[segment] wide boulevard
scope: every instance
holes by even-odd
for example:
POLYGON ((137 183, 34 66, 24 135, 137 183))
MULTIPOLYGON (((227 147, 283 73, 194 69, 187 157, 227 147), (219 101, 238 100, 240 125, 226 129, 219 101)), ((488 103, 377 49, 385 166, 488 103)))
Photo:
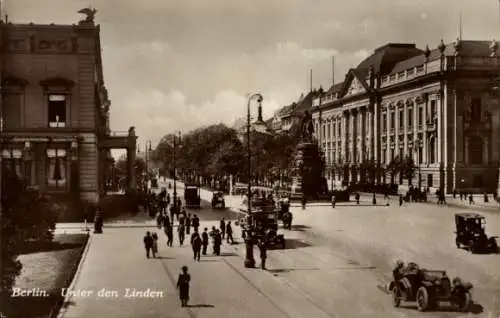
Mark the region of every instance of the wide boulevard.
MULTIPOLYGON (((103 236, 95 236, 73 288, 84 290, 139 288, 166 288, 169 297, 145 300, 115 299, 103 301, 74 297, 67 305, 66 317, 98 316, 119 317, 366 317, 500 317, 500 254, 475 254, 456 248, 454 242, 454 213, 463 212, 466 208, 439 207, 434 204, 414 203, 399 207, 394 199, 387 207, 383 198, 379 198, 379 205, 373 206, 369 197, 363 197, 359 206, 352 202, 337 205, 334 209, 326 204, 311 204, 304 210, 293 205, 294 223, 291 231, 279 229, 286 235, 287 247, 283 250, 269 250, 267 271, 243 268, 245 250, 238 227, 234 227, 238 245, 223 245, 223 256, 205 256, 200 263, 193 263, 189 245, 180 248, 175 234, 174 248, 167 248, 164 243, 164 234, 160 230, 160 260, 146 260, 140 241, 146 228, 105 228, 103 236), (419 313, 413 303, 403 303, 401 308, 394 308, 385 286, 390 281, 392 265, 397 258, 407 262, 412 261, 427 269, 446 270, 451 278, 458 276, 474 285, 472 313, 458 313, 445 304, 435 311, 419 313), (175 292, 175 276, 183 264, 188 264, 193 278, 191 296, 192 307, 180 309, 175 292), (119 249, 121 244, 128 252, 126 257, 109 251, 119 249)), ((202 227, 218 226, 218 220, 223 217, 235 220, 242 215, 225 210, 212 210, 205 201, 202 209, 189 211, 200 215, 202 227)), ((500 213, 477 211, 487 217, 487 234, 500 235, 500 213)), ((209 200, 210 192, 202 190, 202 198, 209 200)), ((148 230, 154 230, 153 221, 149 221, 148 230)), ((260 259, 256 248, 255 256, 258 267, 260 259)), ((179 185, 178 192, 183 194, 183 188, 179 185)))

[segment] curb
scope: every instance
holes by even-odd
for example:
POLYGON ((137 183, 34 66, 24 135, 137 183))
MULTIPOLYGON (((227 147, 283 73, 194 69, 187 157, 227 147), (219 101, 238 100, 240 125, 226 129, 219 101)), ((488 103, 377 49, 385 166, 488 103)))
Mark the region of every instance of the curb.
MULTIPOLYGON (((93 234, 92 236, 89 232, 89 237, 87 243, 80 259, 77 269, 73 278, 70 284, 67 288, 67 290, 73 290, 79 277, 85 260, 89 251, 92 239, 93 239, 93 234)), ((67 307, 64 306, 71 301, 72 297, 73 296, 70 296, 66 295, 61 306, 58 313, 55 317, 59 318, 63 318, 67 311, 67 307)))

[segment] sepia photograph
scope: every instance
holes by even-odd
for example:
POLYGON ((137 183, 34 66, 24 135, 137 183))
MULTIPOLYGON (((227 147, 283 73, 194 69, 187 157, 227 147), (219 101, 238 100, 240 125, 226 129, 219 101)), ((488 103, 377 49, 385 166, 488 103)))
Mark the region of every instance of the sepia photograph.
POLYGON ((500 0, 0 0, 0 318, 465 318, 500 318, 500 0))

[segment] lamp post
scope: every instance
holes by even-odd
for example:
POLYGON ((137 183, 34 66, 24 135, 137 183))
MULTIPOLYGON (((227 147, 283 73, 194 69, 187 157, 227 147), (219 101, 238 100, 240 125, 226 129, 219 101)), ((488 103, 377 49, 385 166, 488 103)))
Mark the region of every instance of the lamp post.
POLYGON ((417 158, 418 176, 418 188, 420 191, 421 187, 421 171, 420 162, 421 144, 421 140, 419 139, 418 138, 415 142, 415 149, 417 152, 417 158))
POLYGON ((176 151, 177 147, 180 142, 181 138, 181 134, 179 130, 178 134, 178 138, 174 133, 173 148, 173 183, 174 181, 173 190, 173 205, 174 211, 177 211, 177 190, 176 183, 177 179, 176 174, 176 151))
POLYGON ((251 161, 251 156, 250 133, 251 126, 250 109, 250 105, 251 101, 255 99, 259 103, 258 110, 258 116, 257 121, 254 123, 256 131, 258 128, 265 127, 265 125, 262 119, 262 104, 263 96, 259 93, 255 93, 248 98, 247 107, 247 128, 246 132, 247 138, 247 173, 248 177, 247 190, 247 211, 249 219, 248 226, 248 234, 245 239, 246 251, 246 255, 244 265, 247 268, 251 268, 255 267, 255 260, 253 255, 254 239, 254 233, 251 200, 252 202, 251 183, 252 172, 251 161))

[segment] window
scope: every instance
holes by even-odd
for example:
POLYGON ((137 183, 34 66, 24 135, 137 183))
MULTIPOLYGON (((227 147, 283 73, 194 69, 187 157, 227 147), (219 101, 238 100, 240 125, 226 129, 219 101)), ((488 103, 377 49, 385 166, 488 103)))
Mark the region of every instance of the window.
POLYGON ((391 130, 395 128, 395 113, 393 112, 391 112, 390 117, 390 128, 391 130))
POLYGON ((333 134, 332 136, 334 139, 337 135, 336 125, 334 122, 332 125, 332 130, 333 134))
POLYGON ((390 160, 393 161, 395 157, 395 149, 391 148, 390 156, 390 160))
POLYGON ((413 159, 413 150, 410 146, 407 151, 408 151, 408 157, 412 159, 413 159))
POLYGON ((418 123, 419 129, 422 125, 423 123, 423 108, 421 107, 419 107, 418 112, 418 123))
POLYGON ((404 115, 403 110, 400 110, 399 113, 399 128, 402 129, 404 128, 404 115))
POLYGON ((436 160, 436 149, 435 138, 431 138, 430 142, 429 143, 429 163, 434 164, 436 160))
POLYGON ((416 71, 418 73, 420 73, 424 71, 424 65, 419 65, 421 66, 417 66, 416 71))
POLYGON ((14 93, 7 93, 2 95, 2 111, 3 129, 10 129, 21 128, 21 124, 22 114, 21 110, 22 104, 22 95, 14 93))
POLYGON ((329 123, 328 127, 327 131, 328 129, 328 135, 327 135, 330 140, 332 136, 331 135, 331 127, 329 123))
POLYGON ((470 164, 478 165, 483 164, 483 142, 481 138, 476 136, 469 138, 469 146, 468 144, 469 153, 468 160, 470 164))
POLYGON ((413 68, 409 69, 406 71, 407 76, 411 76, 414 75, 415 71, 415 69, 413 68))
POLYGON ((471 108, 471 120, 473 123, 477 123, 480 122, 481 118, 481 98, 474 98, 472 99, 471 108))
POLYGON ((2 156, 2 169, 8 169, 15 172, 18 177, 21 178, 22 176, 21 170, 22 154, 21 150, 17 149, 4 149, 1 154, 2 156))
POLYGON ((66 96, 62 95, 50 94, 48 104, 48 113, 49 127, 56 128, 62 128, 66 127, 66 96))
POLYGON ((436 100, 431 100, 430 103, 430 118, 428 119, 433 120, 436 114, 436 104, 437 104, 436 100))
POLYGON ((418 148, 418 164, 421 164, 423 160, 423 155, 422 148, 418 148))
POLYGON ((383 130, 383 132, 386 132, 387 130, 387 114, 383 114, 382 124, 383 130))
POLYGON ((66 149, 47 149, 47 172, 46 170, 47 185, 52 188, 63 189, 66 187, 67 175, 67 168, 66 149))
POLYGON ((408 127, 412 127, 413 125, 413 110, 414 109, 410 108, 406 111, 408 111, 408 121, 407 125, 408 127))
POLYGON ((405 71, 400 71, 402 72, 399 72, 397 76, 398 80, 401 79, 403 79, 405 75, 405 71))
POLYGON ((427 177, 427 187, 433 187, 433 176, 432 174, 428 174, 427 177))
POLYGON ((387 150, 385 149, 386 148, 382 149, 382 156, 381 160, 382 158, 382 163, 385 163, 386 161, 387 154, 387 150))

